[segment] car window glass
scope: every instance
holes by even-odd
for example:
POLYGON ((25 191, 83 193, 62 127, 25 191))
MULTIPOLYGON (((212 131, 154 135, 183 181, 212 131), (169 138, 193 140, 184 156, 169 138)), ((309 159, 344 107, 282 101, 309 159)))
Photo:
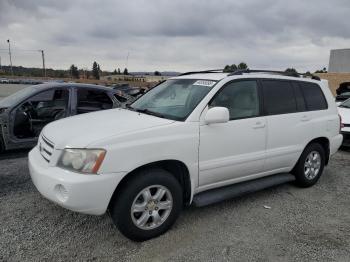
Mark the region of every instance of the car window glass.
POLYGON ((262 80, 263 92, 264 106, 265 114, 270 115, 282 114, 291 113, 297 112, 297 107, 294 93, 292 85, 288 81, 272 80, 262 80))
POLYGON ((311 111, 316 110, 323 110, 328 108, 328 106, 325 98, 321 89, 317 84, 311 83, 301 82, 300 85, 305 98, 306 104, 307 109, 311 111))
POLYGON ((114 94, 114 96, 118 101, 122 103, 127 102, 128 99, 127 98, 123 96, 118 94, 114 94))
POLYGON ((253 117, 259 115, 259 106, 258 91, 257 82, 254 80, 248 80, 244 81, 233 82, 228 84, 221 90, 219 92, 209 104, 210 107, 224 107, 228 108, 230 115, 230 119, 237 119, 253 117))
POLYGON ((101 110, 109 109, 113 107, 113 103, 109 96, 107 95, 105 91, 96 90, 90 89, 79 88, 78 90, 77 88, 77 112, 78 114, 91 112, 101 110))
POLYGON ((306 106, 304 97, 299 85, 295 82, 291 82, 293 86, 294 90, 295 97, 297 105, 297 108, 299 112, 303 112, 306 111, 306 106))
POLYGON ((131 105, 131 108, 135 110, 150 111, 169 119, 181 121, 184 121, 200 102, 216 84, 217 81, 196 79, 170 79, 154 87, 142 96, 131 105))

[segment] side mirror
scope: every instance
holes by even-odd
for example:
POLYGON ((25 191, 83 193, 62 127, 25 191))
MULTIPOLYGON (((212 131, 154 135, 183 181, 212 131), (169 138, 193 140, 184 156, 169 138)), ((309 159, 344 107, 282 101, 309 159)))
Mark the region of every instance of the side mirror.
POLYGON ((225 107, 213 107, 208 110, 205 116, 205 123, 208 124, 221 123, 225 123, 229 121, 229 110, 225 107))

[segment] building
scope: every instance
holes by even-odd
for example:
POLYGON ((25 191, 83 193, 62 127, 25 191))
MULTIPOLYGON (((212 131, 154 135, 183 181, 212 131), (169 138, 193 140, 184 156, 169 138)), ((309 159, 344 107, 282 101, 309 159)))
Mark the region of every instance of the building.
POLYGON ((328 72, 331 73, 350 73, 350 48, 348 49, 341 49, 331 50, 330 55, 329 65, 328 72))

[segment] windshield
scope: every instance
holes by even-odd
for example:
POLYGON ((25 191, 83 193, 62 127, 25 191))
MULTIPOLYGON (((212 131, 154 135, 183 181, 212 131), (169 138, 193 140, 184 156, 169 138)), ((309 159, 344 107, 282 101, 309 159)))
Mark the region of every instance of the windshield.
POLYGON ((342 107, 349 108, 350 108, 350 99, 347 100, 338 106, 342 107))
POLYGON ((132 109, 144 113, 179 121, 184 121, 203 98, 204 98, 217 82, 218 81, 191 79, 172 79, 174 80, 169 80, 159 85, 152 89, 133 103, 130 107, 132 109))
POLYGON ((15 105, 19 102, 26 98, 27 96, 31 94, 36 87, 34 86, 31 86, 24 88, 0 100, 0 106, 1 108, 6 107, 10 107, 15 105))

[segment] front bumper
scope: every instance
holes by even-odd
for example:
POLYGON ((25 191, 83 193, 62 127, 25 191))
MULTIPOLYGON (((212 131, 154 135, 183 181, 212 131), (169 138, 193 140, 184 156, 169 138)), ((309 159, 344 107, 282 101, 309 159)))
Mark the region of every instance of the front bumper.
POLYGON ((43 159, 37 147, 36 147, 29 152, 29 169, 32 180, 39 192, 46 198, 56 203, 61 206, 73 211, 89 214, 98 215, 104 214, 115 189, 125 174, 126 173, 119 173, 92 175, 81 174, 62 169, 57 167, 49 166, 47 162, 43 159))

